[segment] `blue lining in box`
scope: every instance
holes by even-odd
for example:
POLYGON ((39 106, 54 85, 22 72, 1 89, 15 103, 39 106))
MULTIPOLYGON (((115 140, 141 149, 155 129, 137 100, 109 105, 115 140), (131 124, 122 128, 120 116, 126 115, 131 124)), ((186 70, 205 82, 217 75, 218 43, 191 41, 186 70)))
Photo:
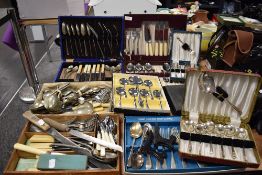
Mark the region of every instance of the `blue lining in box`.
MULTIPOLYGON (((170 155, 171 151, 167 152, 167 169, 161 169, 157 170, 153 169, 151 170, 147 170, 145 169, 146 161, 146 157, 144 154, 144 163, 143 167, 139 169, 127 168, 126 165, 129 154, 130 148, 132 143, 132 139, 133 139, 130 135, 129 129, 133 122, 140 122, 143 128, 144 123, 149 123, 154 127, 156 122, 160 128, 166 128, 168 127, 166 126, 177 127, 178 130, 180 130, 180 116, 127 116, 125 117, 124 128, 124 151, 124 158, 125 172, 132 173, 147 173, 145 174, 152 173, 184 173, 201 172, 205 172, 226 171, 238 169, 236 167, 211 164, 205 164, 205 167, 200 168, 197 162, 193 160, 185 160, 186 162, 187 167, 185 168, 182 167, 182 162, 178 154, 178 145, 173 146, 175 147, 174 156, 176 164, 177 169, 170 169, 170 155)), ((134 150, 134 151, 138 151, 137 150, 140 145, 141 141, 141 137, 137 139, 136 140, 134 150)), ((156 161, 155 157, 151 156, 152 164, 155 169, 156 161)), ((160 148, 157 149, 161 149, 161 146, 160 148)), ((165 129, 163 130, 166 131, 165 129)))
MULTIPOLYGON (((64 19, 80 19, 78 18, 85 19, 116 19, 121 20, 121 31, 119 31, 120 40, 119 47, 120 45, 119 52, 119 53, 123 51, 123 47, 124 25, 124 19, 123 17, 115 16, 59 16, 58 19, 59 30, 60 40, 61 45, 60 46, 62 63, 59 68, 54 80, 55 82, 59 81, 59 78, 61 74, 63 67, 66 64, 73 64, 73 63, 77 64, 86 63, 86 64, 91 63, 101 64, 102 63, 119 64, 120 62, 121 66, 121 72, 123 72, 124 71, 123 66, 123 59, 118 60, 115 62, 110 61, 110 58, 105 58, 104 60, 100 61, 99 58, 90 58, 78 57, 73 59, 73 62, 66 62, 65 53, 63 46, 64 46, 62 40, 63 40, 61 36, 62 36, 62 31, 61 26, 64 19)), ((121 54, 118 56, 121 57, 121 54)))

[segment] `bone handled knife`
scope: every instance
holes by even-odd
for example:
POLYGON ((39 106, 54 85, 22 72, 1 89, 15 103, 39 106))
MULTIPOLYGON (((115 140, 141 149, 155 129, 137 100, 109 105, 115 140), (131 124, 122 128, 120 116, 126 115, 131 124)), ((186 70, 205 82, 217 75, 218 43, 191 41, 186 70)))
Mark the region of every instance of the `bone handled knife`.
POLYGON ((100 76, 100 80, 103 81, 105 80, 105 64, 102 64, 101 67, 100 76))
POLYGON ((95 80, 98 81, 99 79, 100 65, 101 64, 97 64, 96 67, 95 76, 95 80))
POLYGON ((86 73, 88 65, 85 65, 82 71, 81 77, 80 80, 81 82, 86 81, 86 73))
POLYGON ((82 67, 84 66, 80 65, 79 66, 76 77, 75 81, 78 81, 79 83, 82 73, 81 75, 82 69, 82 67))
POLYGON ((92 65, 88 65, 86 72, 86 76, 85 81, 91 81, 91 71, 92 65))
POLYGON ((92 65, 91 76, 91 80, 89 81, 95 81, 96 76, 95 78, 96 66, 96 64, 94 64, 92 65))

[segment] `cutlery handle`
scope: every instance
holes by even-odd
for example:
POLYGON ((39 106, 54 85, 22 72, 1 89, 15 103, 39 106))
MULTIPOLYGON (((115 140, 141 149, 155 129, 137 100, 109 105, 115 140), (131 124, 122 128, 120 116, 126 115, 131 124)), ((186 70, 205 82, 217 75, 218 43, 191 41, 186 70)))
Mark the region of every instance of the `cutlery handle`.
POLYGON ((43 151, 43 150, 31 147, 23 144, 17 143, 14 145, 14 149, 20 150, 26 152, 38 155, 42 154, 46 154, 48 153, 47 151, 43 151))
POLYGON ((237 111, 240 116, 242 113, 242 112, 238 107, 233 104, 227 99, 225 99, 228 104, 232 106, 233 109, 237 111))
POLYGON ((159 56, 163 56, 163 42, 160 42, 159 45, 159 56))
POLYGON ((149 47, 148 45, 149 49, 149 55, 152 56, 153 56, 154 52, 153 54, 153 49, 152 42, 149 42, 149 47))
POLYGON ((152 162, 150 154, 147 154, 146 161, 146 168, 147 170, 152 168, 152 162))
POLYGON ((131 159, 133 152, 133 150, 135 142, 135 138, 133 138, 132 144, 130 150, 129 157, 128 155, 127 167, 131 167, 132 165, 131 159))
POLYGON ((224 148, 222 144, 220 145, 221 147, 221 155, 224 160, 225 157, 224 148))
POLYGON ((36 115, 29 111, 27 111, 23 113, 24 118, 28 119, 29 121, 44 131, 48 131, 46 130, 50 129, 50 126, 41 119, 36 116, 36 115))
MULTIPOLYGON (((100 151, 101 150, 101 146, 98 144, 96 144, 96 150, 100 151)), ((101 134, 98 130, 97 134, 97 138, 100 139, 101 139, 101 134)))
POLYGON ((167 56, 168 54, 168 47, 167 42, 164 42, 163 45, 163 56, 167 56))
POLYGON ((145 47, 145 55, 148 56, 149 56, 149 44, 150 43, 146 42, 145 47))
POLYGON ((66 132, 70 130, 68 126, 60 123, 56 121, 52 120, 54 119, 47 118, 43 118, 43 119, 47 124, 56 129, 63 132, 66 132))
POLYGON ((155 51, 154 55, 157 56, 159 55, 158 51, 159 53, 159 42, 156 41, 155 44, 155 48, 154 53, 155 51))
POLYGON ((174 153, 175 152, 171 151, 171 169, 176 169, 176 165, 174 157, 174 153))
POLYGON ((243 154, 243 158, 244 162, 247 162, 248 161, 246 155, 245 147, 242 148, 243 154))

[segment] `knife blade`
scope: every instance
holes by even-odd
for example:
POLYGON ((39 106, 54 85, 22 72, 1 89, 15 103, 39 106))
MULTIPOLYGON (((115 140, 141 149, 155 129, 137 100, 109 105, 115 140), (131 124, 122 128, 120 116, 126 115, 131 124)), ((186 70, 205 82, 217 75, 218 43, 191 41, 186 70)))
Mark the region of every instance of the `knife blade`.
POLYGON ((123 152, 123 150, 121 146, 105 141, 91 136, 85 134, 76 130, 70 129, 68 128, 70 127, 64 128, 64 125, 57 122, 49 118, 49 119, 45 121, 50 125, 50 126, 62 129, 64 131, 69 131, 70 134, 76 137, 92 142, 109 148, 115 150, 122 152, 123 152), (61 125, 63 126, 58 126, 61 125))

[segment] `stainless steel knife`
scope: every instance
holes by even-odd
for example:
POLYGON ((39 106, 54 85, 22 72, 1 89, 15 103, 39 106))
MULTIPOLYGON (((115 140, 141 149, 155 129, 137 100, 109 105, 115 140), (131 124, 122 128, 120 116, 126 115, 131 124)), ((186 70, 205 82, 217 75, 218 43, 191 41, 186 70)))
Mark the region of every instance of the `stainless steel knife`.
POLYGON ((48 123, 51 126, 55 128, 60 130, 61 131, 66 131, 70 133, 70 134, 79 138, 81 138, 88 141, 95 143, 108 148, 122 152, 123 152, 123 150, 121 146, 99 139, 95 137, 93 137, 83 133, 76 130, 71 129, 68 127, 64 127, 66 126, 49 118, 47 119, 48 118, 44 119, 44 122, 48 123))

